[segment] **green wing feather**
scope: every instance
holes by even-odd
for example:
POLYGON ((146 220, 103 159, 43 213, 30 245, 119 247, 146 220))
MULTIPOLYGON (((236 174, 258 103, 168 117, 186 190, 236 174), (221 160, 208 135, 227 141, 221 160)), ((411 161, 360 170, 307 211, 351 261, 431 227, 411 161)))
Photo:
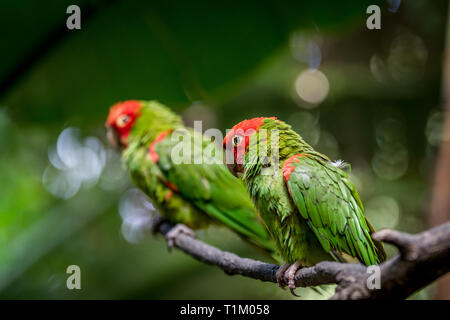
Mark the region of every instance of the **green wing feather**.
POLYGON ((191 146, 196 141, 201 141, 201 148, 190 148, 189 163, 175 163, 172 154, 179 143, 169 136, 155 147, 159 157, 158 165, 166 179, 177 188, 180 195, 214 219, 221 222, 255 245, 273 253, 276 249, 268 233, 257 217, 254 206, 250 199, 242 182, 231 174, 222 162, 222 150, 218 148, 211 141, 200 134, 190 130, 185 130, 186 138, 183 143, 191 142, 191 146), (203 157, 203 164, 193 164, 195 157, 203 157))
POLYGON ((363 207, 355 187, 348 178, 347 173, 327 162, 303 156, 296 155, 294 161, 290 161, 287 165, 294 168, 287 180, 287 185, 292 198, 299 211, 320 242, 324 250, 340 261, 340 254, 345 253, 355 257, 364 264, 369 265, 380 263, 385 260, 386 255, 382 244, 373 240, 370 235, 374 230, 364 216, 363 207))

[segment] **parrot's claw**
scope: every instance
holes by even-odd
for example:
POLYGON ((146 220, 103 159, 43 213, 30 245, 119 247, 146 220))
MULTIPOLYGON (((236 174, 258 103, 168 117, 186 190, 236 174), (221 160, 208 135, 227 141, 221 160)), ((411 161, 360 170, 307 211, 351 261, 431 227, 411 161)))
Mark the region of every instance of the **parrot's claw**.
POLYGON ((296 289, 295 280, 295 276, 298 269, 302 267, 302 264, 298 261, 295 262, 295 263, 291 265, 287 263, 286 263, 279 268, 276 274, 278 285, 284 290, 287 284, 290 290, 290 291, 294 296, 298 297, 298 295, 293 291, 296 289))
POLYGON ((302 267, 301 263, 298 261, 295 262, 295 263, 290 266, 286 272, 286 276, 288 280, 288 286, 292 295, 299 297, 294 291, 296 289, 295 280, 295 276, 298 269, 302 267))
POLYGON ((181 234, 183 234, 190 237, 195 238, 195 233, 189 228, 186 225, 182 224, 176 224, 166 235, 166 237, 169 251, 173 250, 172 249, 175 245, 178 238, 181 234))
POLYGON ((290 265, 289 263, 286 263, 279 267, 279 268, 276 273, 276 276, 277 282, 280 288, 284 290, 287 284, 285 280, 285 272, 289 269, 290 265))

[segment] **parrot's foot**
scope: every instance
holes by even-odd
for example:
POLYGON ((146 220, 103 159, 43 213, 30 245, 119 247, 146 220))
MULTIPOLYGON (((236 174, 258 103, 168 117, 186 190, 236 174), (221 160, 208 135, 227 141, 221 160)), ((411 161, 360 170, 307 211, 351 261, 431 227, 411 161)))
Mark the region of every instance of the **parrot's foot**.
POLYGON ((277 282, 280 288, 282 288, 284 291, 287 284, 285 280, 285 272, 289 269, 290 265, 289 263, 286 263, 279 267, 279 268, 276 273, 276 276, 277 282))
POLYGON ((293 291, 296 289, 295 281, 295 277, 296 273, 302 266, 300 262, 298 261, 295 262, 295 263, 290 266, 286 272, 286 276, 288 280, 288 286, 292 295, 293 295, 297 297, 299 296, 293 291))
POLYGON ((182 224, 176 224, 166 235, 168 246, 170 252, 174 246, 176 242, 176 241, 181 234, 183 234, 190 237, 195 238, 195 234, 194 231, 187 227, 186 225, 182 224))
POLYGON ((295 262, 295 263, 291 265, 287 263, 286 263, 280 267, 276 274, 278 284, 283 290, 287 284, 290 290, 290 291, 293 295, 298 297, 298 296, 294 291, 296 287, 295 282, 295 277, 296 273, 302 266, 302 264, 298 261, 295 262), (286 280, 287 278, 287 282, 286 284, 286 280))

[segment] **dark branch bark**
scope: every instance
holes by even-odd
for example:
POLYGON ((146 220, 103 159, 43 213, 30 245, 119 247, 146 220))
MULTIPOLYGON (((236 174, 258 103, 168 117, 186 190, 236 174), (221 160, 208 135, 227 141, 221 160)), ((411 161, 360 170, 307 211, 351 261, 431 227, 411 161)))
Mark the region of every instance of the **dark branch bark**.
MULTIPOLYGON (((400 254, 380 265, 380 289, 369 289, 366 282, 371 274, 365 266, 358 264, 331 262, 321 262, 314 266, 300 269, 296 275, 296 287, 304 287, 328 284, 337 284, 336 293, 331 299, 404 299, 446 273, 450 271, 450 222, 416 235, 412 235, 390 230, 382 230, 373 235, 375 239, 395 245, 399 249, 400 254)), ((176 247, 187 254, 204 263, 217 266, 229 275, 240 275, 263 281, 268 281, 276 283, 276 272, 280 266, 240 257, 230 252, 222 251, 201 241, 185 235, 180 235, 175 242, 176 247)), ((165 236, 173 226, 163 221, 159 226, 158 231, 165 236)))

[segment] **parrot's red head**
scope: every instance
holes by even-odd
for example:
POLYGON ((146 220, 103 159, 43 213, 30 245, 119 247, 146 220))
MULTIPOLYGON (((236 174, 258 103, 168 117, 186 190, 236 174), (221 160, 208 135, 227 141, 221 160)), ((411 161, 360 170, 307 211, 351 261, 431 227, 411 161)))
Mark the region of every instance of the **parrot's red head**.
POLYGON ((234 162, 233 164, 228 164, 230 171, 235 174, 238 172, 242 172, 243 168, 242 169, 243 157, 247 153, 250 140, 250 136, 257 131, 263 125, 265 120, 268 119, 276 120, 276 117, 257 117, 248 120, 244 120, 235 125, 227 134, 223 141, 223 148, 228 151, 233 150, 234 162))
POLYGON ((129 100, 127 101, 117 103, 110 108, 109 114, 107 119, 105 125, 108 130, 108 137, 109 143, 115 146, 119 146, 126 147, 129 134, 136 120, 140 116, 140 112, 142 105, 139 101, 133 100, 129 100))

